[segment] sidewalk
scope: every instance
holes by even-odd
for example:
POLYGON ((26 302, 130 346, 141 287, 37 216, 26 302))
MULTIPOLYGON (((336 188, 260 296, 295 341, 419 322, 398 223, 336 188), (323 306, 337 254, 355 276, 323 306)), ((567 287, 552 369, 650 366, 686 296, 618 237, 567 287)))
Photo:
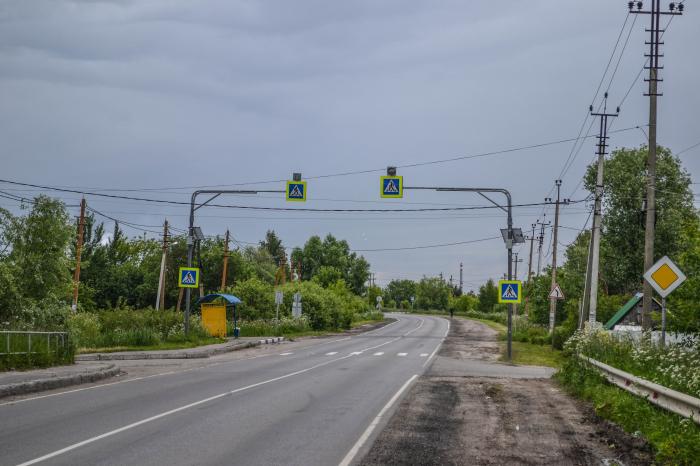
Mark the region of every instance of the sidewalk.
POLYGON ((213 355, 244 349, 265 344, 278 343, 284 341, 284 337, 274 337, 268 338, 250 337, 246 338, 231 339, 225 343, 211 345, 194 348, 173 350, 151 351, 131 351, 104 353, 91 353, 76 355, 75 360, 80 361, 130 360, 151 359, 180 359, 207 358, 213 355))
POLYGON ((108 361, 140 360, 187 359, 195 359, 208 358, 215 355, 268 344, 278 343, 284 341, 284 337, 259 338, 260 337, 232 339, 225 343, 210 345, 196 348, 158 351, 134 351, 107 353, 97 353, 76 355, 75 360, 77 364, 25 371, 16 371, 0 372, 0 398, 20 395, 98 381, 116 375, 123 371, 116 364, 108 361))
POLYGON ((89 362, 91 363, 81 363, 68 366, 58 366, 49 368, 26 371, 18 371, 0 372, 0 398, 59 388, 77 384, 88 383, 114 376, 120 373, 120 368, 111 363, 89 362))

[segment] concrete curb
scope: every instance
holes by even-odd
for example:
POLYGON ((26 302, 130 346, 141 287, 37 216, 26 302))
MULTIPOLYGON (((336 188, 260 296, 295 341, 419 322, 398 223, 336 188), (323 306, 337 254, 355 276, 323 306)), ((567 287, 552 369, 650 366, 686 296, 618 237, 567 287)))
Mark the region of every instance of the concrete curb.
POLYGON ((163 351, 155 351, 107 353, 100 353, 77 355, 75 361, 99 361, 122 360, 170 359, 191 359, 208 358, 213 355, 221 354, 267 344, 278 343, 284 341, 284 337, 275 337, 252 341, 235 343, 227 346, 215 348, 206 348, 185 350, 163 351))
POLYGON ((0 385, 0 398, 26 394, 54 389, 74 385, 94 382, 117 375, 121 372, 120 368, 112 364, 110 364, 105 367, 97 370, 69 375, 60 377, 38 379, 30 381, 4 385, 0 385))

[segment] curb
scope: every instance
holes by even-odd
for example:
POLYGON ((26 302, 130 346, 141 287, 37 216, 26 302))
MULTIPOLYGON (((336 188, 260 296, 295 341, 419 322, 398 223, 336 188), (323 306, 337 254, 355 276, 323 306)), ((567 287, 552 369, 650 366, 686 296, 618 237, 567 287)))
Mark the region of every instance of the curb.
POLYGON ((221 354, 267 344, 278 343, 284 341, 284 337, 273 337, 250 342, 244 342, 220 348, 210 349, 197 349, 181 351, 163 352, 104 353, 85 354, 75 356, 75 361, 100 361, 123 360, 139 360, 162 359, 195 359, 208 358, 213 355, 221 354))
POLYGON ((115 366, 113 363, 104 368, 98 369, 97 371, 80 373, 67 376, 41 379, 18 383, 4 385, 0 385, 0 398, 43 391, 75 385, 94 382, 117 375, 121 372, 120 368, 115 366))

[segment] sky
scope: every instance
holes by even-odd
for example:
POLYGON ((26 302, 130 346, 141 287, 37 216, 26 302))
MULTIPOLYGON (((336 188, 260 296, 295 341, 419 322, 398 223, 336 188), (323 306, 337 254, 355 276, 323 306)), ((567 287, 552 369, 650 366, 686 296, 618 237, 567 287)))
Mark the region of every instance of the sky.
MULTIPOLYGON (((221 196, 215 203, 231 206, 306 209, 412 209, 404 212, 319 212, 207 207, 197 210, 196 224, 208 235, 223 235, 229 228, 238 248, 258 241, 272 228, 289 248, 302 245, 312 235, 334 234, 369 261, 380 286, 393 279, 439 275, 458 281, 460 262, 464 264, 464 290, 475 289, 488 278, 500 278, 507 269, 506 251, 498 229, 505 227, 505 213, 495 208, 463 209, 491 205, 477 194, 406 190, 403 199, 380 199, 378 186, 387 166, 397 166, 406 186, 484 187, 509 189, 515 204, 537 204, 556 196, 553 180, 562 179, 561 196, 579 202, 588 195, 579 182, 595 151, 595 136, 598 124, 587 118, 589 104, 599 108, 604 90, 609 90, 608 111, 623 103, 610 128, 611 148, 644 145, 649 106, 642 75, 648 16, 627 15, 627 1, 591 0, 585 2, 535 1, 301 0, 102 0, 0 0, 0 179, 85 192, 188 202, 193 190, 203 188, 280 191, 296 171, 309 183, 306 204, 285 202, 283 193, 221 196)), ((659 118, 659 143, 678 153, 700 142, 700 90, 697 85, 699 31, 697 2, 687 0, 685 15, 674 18, 665 35, 659 118)), ((104 215, 140 226, 122 226, 128 234, 158 238, 165 218, 180 231, 186 227, 189 207, 87 195, 88 206, 104 215)), ((562 206, 559 254, 590 221, 590 201, 562 206)), ((533 222, 554 220, 553 205, 514 207, 514 225, 530 233, 533 222)), ((81 195, 0 183, 0 192, 30 198, 42 193, 63 199, 76 216, 81 195)), ((700 146, 679 153, 694 182, 700 181, 700 146)), ((519 279, 527 275, 529 244, 519 246, 519 279)), ((546 229, 541 267, 552 261, 551 229, 546 229)), ((2 197, 0 206, 19 213, 20 202, 2 197)), ((103 217, 109 231, 113 221, 103 217)))

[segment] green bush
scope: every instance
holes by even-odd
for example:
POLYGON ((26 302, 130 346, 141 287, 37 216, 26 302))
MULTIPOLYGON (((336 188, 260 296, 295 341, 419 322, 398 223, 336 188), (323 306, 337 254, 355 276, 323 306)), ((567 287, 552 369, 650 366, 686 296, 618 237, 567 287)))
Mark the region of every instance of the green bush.
POLYGON ((242 318, 253 320, 258 319, 269 319, 275 317, 274 289, 271 285, 255 277, 244 281, 239 282, 233 287, 226 291, 238 297, 242 302, 238 308, 239 313, 242 318))

